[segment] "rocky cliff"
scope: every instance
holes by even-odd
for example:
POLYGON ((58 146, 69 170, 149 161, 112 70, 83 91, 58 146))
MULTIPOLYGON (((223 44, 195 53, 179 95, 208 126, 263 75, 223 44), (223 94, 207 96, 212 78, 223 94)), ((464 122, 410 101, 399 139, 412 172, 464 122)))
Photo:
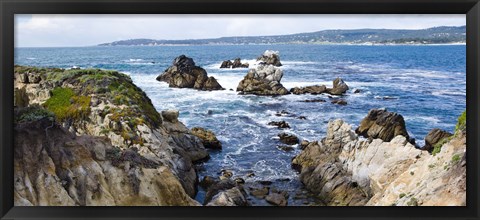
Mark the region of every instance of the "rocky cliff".
MULTIPOLYGON (((449 205, 462 206, 466 204, 466 162, 465 158, 466 142, 465 117, 460 117, 454 136, 449 137, 441 142, 438 153, 433 154, 417 148, 408 141, 407 137, 398 135, 387 141, 378 138, 362 139, 352 130, 352 126, 339 119, 329 122, 326 137, 318 142, 309 143, 302 152, 293 159, 292 166, 300 171, 300 179, 308 189, 318 194, 328 205, 361 205, 384 206, 396 205, 401 206, 415 206, 419 205, 432 206, 440 206, 449 205)), ((397 129, 378 129, 393 133, 404 128, 397 127, 397 129)))
POLYGON ((199 138, 191 133, 178 119, 178 112, 170 111, 157 112, 150 100, 143 91, 133 84, 128 76, 117 72, 93 69, 81 70, 71 70, 15 66, 15 104, 17 113, 16 136, 17 142, 15 146, 17 153, 15 158, 16 198, 15 203, 21 205, 185 205, 199 204, 190 198, 196 195, 197 178, 193 163, 208 159, 209 155, 199 138), (48 127, 42 120, 47 113, 52 120, 48 127), (41 184, 46 181, 54 190, 48 190, 41 184), (41 160, 41 166, 35 166, 36 160, 41 160), (98 149, 89 149, 96 145, 98 149), (95 200, 89 197, 94 194, 95 200), (61 195, 61 199, 53 199, 61 195), (104 156, 97 157, 97 153, 104 156), (129 198, 133 201, 124 201, 129 198))

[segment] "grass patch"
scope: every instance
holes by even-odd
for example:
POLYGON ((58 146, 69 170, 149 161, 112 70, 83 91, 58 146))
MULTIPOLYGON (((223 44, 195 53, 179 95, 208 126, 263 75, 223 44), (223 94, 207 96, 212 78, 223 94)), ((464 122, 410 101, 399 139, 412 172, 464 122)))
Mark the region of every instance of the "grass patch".
POLYGON ((442 139, 437 143, 434 145, 434 149, 432 151, 432 155, 434 156, 440 152, 443 145, 452 140, 453 136, 449 136, 451 137, 446 137, 442 139))
POLYGON ((461 155, 459 154, 454 154, 456 155, 452 156, 451 163, 456 163, 461 160, 461 155))
POLYGON ((405 193, 401 193, 399 196, 399 198, 402 198, 406 196, 406 194, 405 193))
POLYGON ((460 131, 462 131, 466 129, 466 109, 458 118, 458 122, 457 122, 455 130, 455 134, 456 134, 460 131))
POLYGON ((414 197, 412 197, 407 203, 408 206, 418 206, 418 200, 414 197))
POLYGON ((56 88, 52 91, 52 95, 43 105, 50 111, 54 113, 57 120, 61 122, 69 120, 79 120, 88 118, 90 111, 90 105, 91 97, 85 96, 76 96, 74 91, 69 88, 56 88))

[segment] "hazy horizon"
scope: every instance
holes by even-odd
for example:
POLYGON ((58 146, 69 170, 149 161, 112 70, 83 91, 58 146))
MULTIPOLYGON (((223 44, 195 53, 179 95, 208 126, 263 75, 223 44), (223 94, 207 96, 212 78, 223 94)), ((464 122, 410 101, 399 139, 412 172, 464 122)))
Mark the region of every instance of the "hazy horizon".
POLYGON ((95 46, 99 44, 132 39, 176 40, 209 39, 225 37, 247 37, 285 35, 316 32, 327 30, 381 29, 408 29, 413 30, 444 26, 462 26, 466 24, 465 15, 336 15, 25 15, 15 15, 15 47, 72 47, 95 46))

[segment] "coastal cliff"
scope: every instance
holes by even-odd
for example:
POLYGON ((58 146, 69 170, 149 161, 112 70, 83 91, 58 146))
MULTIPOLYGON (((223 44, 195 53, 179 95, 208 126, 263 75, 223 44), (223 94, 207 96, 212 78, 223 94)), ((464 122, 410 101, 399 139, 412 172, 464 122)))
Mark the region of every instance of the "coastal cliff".
POLYGON ((209 156, 200 139, 178 120, 178 112, 172 111, 157 112, 150 100, 143 91, 133 84, 129 76, 117 72, 94 69, 78 70, 68 70, 53 68, 42 68, 15 66, 15 103, 16 109, 15 142, 15 205, 200 205, 193 198, 197 191, 197 176, 193 164, 198 161, 208 160, 209 156))
MULTIPOLYGON (((439 149, 436 154, 431 154, 425 150, 417 148, 409 142, 408 137, 397 135, 387 141, 375 138, 364 139, 358 136, 349 124, 340 119, 329 121, 327 135, 321 141, 309 143, 302 152, 292 160, 292 166, 300 172, 300 178, 306 188, 320 196, 329 205, 414 206, 420 205, 427 206, 464 206, 466 202, 466 135, 465 120, 465 112, 459 119, 454 135, 437 143, 439 149)), ((404 126, 386 120, 382 128, 375 122, 371 123, 375 130, 385 132, 380 136, 390 136, 400 130, 405 130, 404 126), (384 126, 400 126, 390 130, 384 126)), ((382 115, 395 115, 380 109, 382 115)), ((396 115, 393 119, 399 119, 400 115, 396 115)))

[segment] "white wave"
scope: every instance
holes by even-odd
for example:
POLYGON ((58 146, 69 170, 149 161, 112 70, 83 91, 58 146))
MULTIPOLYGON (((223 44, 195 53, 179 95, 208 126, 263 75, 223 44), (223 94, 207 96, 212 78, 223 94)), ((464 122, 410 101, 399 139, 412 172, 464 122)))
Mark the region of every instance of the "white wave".
POLYGON ((435 96, 464 96, 464 97, 466 96, 466 92, 455 91, 447 90, 442 90, 438 91, 433 91, 431 94, 435 96))
POLYGON ((30 57, 25 58, 28 60, 36 60, 38 58, 30 57))
POLYGON ((143 61, 143 59, 129 59, 128 62, 139 62, 143 61))

